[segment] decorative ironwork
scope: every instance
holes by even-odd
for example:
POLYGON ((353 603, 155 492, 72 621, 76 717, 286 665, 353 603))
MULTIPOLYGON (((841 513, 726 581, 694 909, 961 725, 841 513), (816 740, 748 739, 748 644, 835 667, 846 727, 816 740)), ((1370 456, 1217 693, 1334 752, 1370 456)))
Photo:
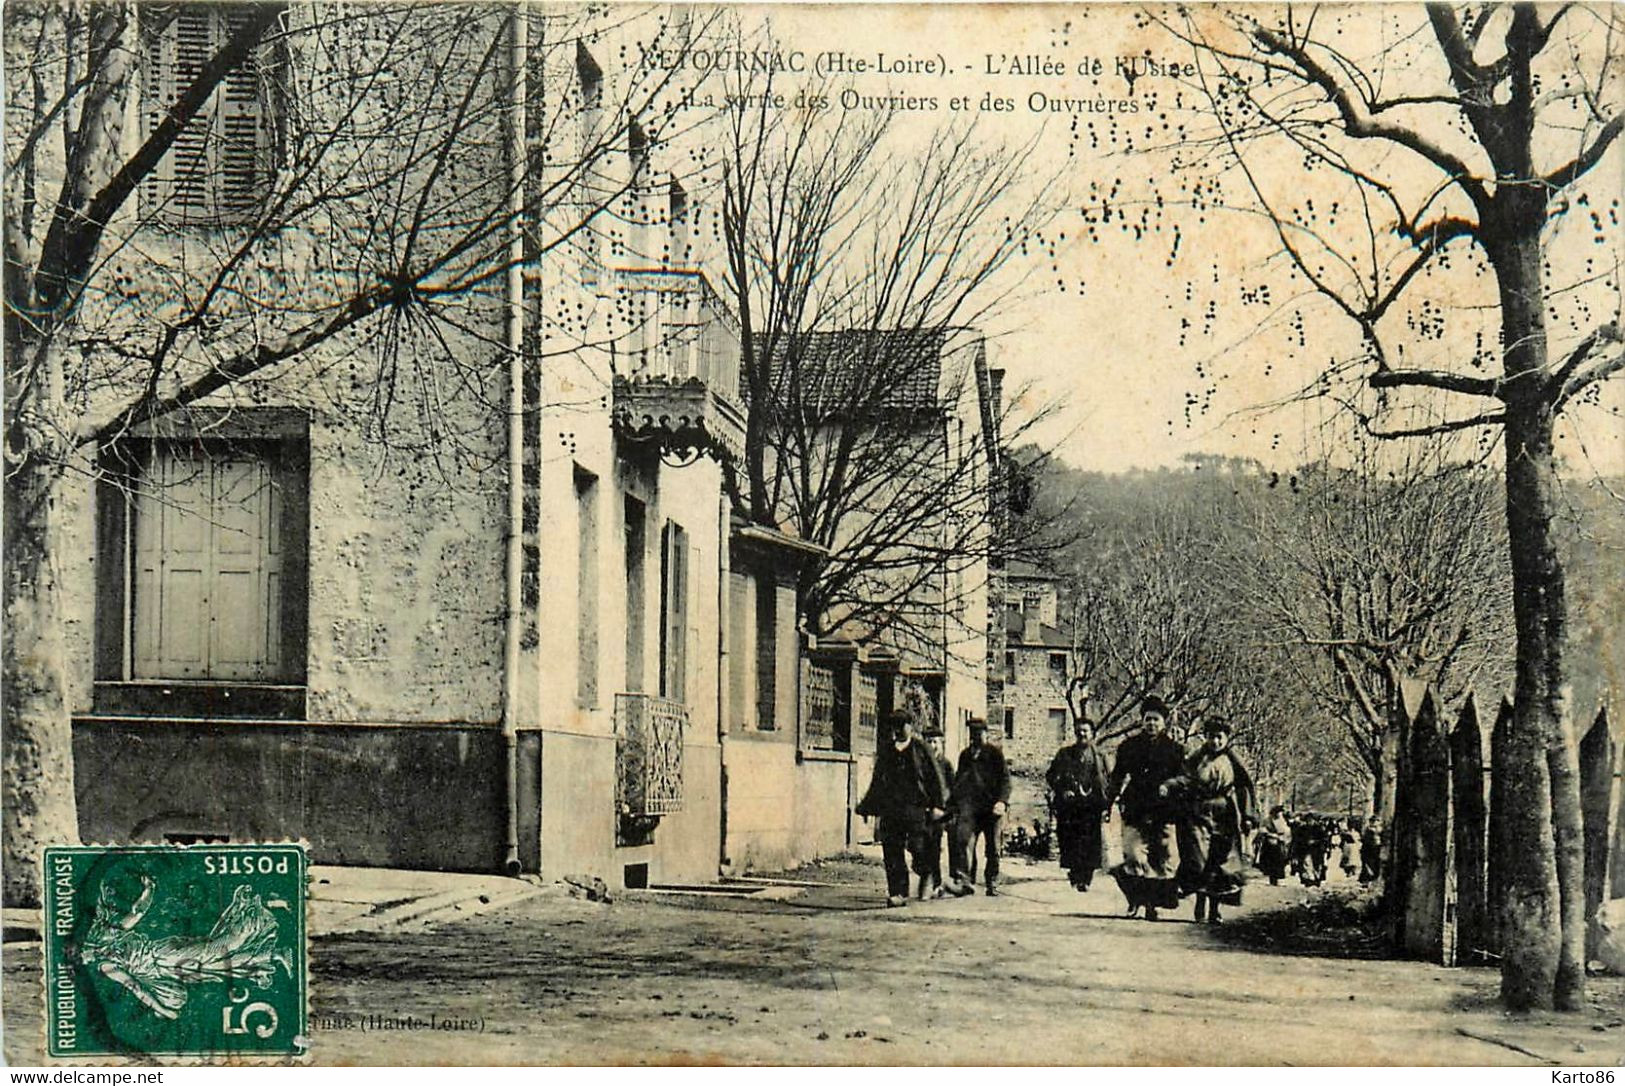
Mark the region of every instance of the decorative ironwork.
POLYGON ((649 448, 677 463, 691 462, 702 454, 736 461, 743 456, 744 418, 740 398, 740 336, 737 324, 700 272, 667 268, 618 271, 617 306, 630 322, 626 359, 614 380, 612 420, 620 440, 649 448))
POLYGON ((879 692, 878 681, 875 675, 860 671, 855 677, 856 733, 853 737, 853 749, 858 752, 871 753, 875 751, 877 743, 879 692))
POLYGON ((616 800, 618 812, 623 816, 653 818, 683 810, 683 747, 689 712, 684 704, 649 695, 620 693, 615 696, 616 759, 617 765, 616 800))
POLYGON ((806 750, 835 750, 836 679, 832 669, 808 662, 803 692, 803 745, 806 750))

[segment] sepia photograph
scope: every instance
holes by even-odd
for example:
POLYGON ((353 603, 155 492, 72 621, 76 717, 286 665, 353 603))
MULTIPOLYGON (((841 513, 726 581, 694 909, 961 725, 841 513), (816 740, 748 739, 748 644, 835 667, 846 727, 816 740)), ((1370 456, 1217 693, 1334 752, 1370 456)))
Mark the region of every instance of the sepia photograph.
POLYGON ((676 3, 408 0, 8 0, 3 9, 3 592, 0 756, 3 1062, 13 1067, 705 1066, 1524 1067, 1606 1084, 1625 1060, 1625 258, 1625 7, 1611 3, 676 3))

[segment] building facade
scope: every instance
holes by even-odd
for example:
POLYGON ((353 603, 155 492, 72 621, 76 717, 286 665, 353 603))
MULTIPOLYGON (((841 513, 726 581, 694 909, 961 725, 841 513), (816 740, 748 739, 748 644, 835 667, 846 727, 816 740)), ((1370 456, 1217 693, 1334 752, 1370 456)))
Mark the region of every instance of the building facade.
POLYGON ((1074 655, 1069 626, 1061 621, 1057 579, 1033 570, 1015 567, 1004 574, 1004 613, 1005 645, 998 669, 1001 701, 995 709, 992 723, 1002 736, 1003 750, 1012 769, 1042 773, 1059 747, 1071 741, 1070 713, 1066 698, 1068 684, 1073 673, 1074 655))
MULTIPOLYGON (((864 833, 850 808, 869 776, 877 716, 902 696, 926 697, 956 729, 985 698, 976 625, 944 635, 928 659, 873 646, 814 645, 797 620, 800 574, 824 548, 733 515, 724 470, 741 455, 740 330, 705 273, 717 235, 694 131, 662 130, 685 87, 622 59, 687 26, 655 17, 599 23, 593 8, 525 12, 455 5, 414 10, 411 39, 450 53, 409 52, 370 84, 328 78, 368 69, 400 34, 399 11, 294 5, 166 155, 126 223, 114 273, 126 296, 87 300, 87 327, 139 336, 163 327, 169 305, 200 300, 223 253, 240 244, 223 323, 179 336, 173 377, 214 372, 278 339, 278 328, 348 306, 370 272, 413 251, 433 254, 410 288, 381 284, 374 314, 246 376, 176 400, 136 417, 124 413, 141 382, 110 380, 86 393, 86 414, 113 420, 63 493, 60 540, 81 837, 95 842, 306 839, 316 862, 600 877, 621 886, 710 881, 719 871, 773 868, 847 848, 864 833), (373 172, 396 168, 391 200, 297 199, 324 169, 339 192, 365 164, 373 172), (422 155, 421 143, 454 117, 456 155, 422 155)), ((245 8, 173 4, 138 10, 142 70, 131 150, 240 24, 245 8)))

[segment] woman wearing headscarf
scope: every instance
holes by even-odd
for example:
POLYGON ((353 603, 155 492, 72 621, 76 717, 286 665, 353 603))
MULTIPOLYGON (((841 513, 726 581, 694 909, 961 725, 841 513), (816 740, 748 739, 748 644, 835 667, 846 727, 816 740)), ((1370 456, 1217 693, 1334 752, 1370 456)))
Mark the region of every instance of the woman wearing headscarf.
POLYGON ((1108 768, 1106 758, 1095 744, 1093 724, 1083 712, 1074 707, 1075 742, 1058 750, 1046 774, 1056 821, 1060 864, 1068 873, 1071 885, 1080 892, 1087 891, 1102 860, 1102 820, 1108 808, 1108 768))
POLYGON ((1204 745, 1187 760, 1184 774, 1162 785, 1161 794, 1178 808, 1179 865, 1178 876, 1181 891, 1196 895, 1195 918, 1215 924, 1220 922, 1220 904, 1240 905, 1244 876, 1243 827, 1254 811, 1253 785, 1248 774, 1229 747, 1233 729, 1224 720, 1212 720, 1204 726, 1204 745))

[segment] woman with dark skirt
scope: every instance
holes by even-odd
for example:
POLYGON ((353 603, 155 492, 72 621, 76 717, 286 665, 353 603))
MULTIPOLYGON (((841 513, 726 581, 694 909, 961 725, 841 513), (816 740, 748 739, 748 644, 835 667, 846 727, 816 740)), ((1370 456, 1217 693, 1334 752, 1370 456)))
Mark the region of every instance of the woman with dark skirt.
POLYGON ((1253 786, 1248 774, 1229 748, 1232 730, 1226 722, 1214 719, 1204 726, 1204 745, 1188 758, 1184 774, 1166 783, 1160 791, 1171 802, 1178 805, 1179 884, 1182 892, 1195 894, 1195 920, 1220 923, 1220 904, 1240 905, 1246 865, 1242 847, 1242 828, 1254 810, 1253 786))
POLYGON ((1282 804, 1271 808, 1268 818, 1258 832, 1257 865, 1273 886, 1286 877, 1291 854, 1292 830, 1282 804))
POLYGON ((1105 757, 1095 745, 1093 725, 1083 713, 1074 709, 1073 727, 1076 741, 1057 752, 1046 774, 1056 821, 1060 865, 1067 870, 1071 884, 1079 892, 1087 891, 1102 860, 1102 820, 1107 808, 1107 786, 1108 770, 1105 757))

